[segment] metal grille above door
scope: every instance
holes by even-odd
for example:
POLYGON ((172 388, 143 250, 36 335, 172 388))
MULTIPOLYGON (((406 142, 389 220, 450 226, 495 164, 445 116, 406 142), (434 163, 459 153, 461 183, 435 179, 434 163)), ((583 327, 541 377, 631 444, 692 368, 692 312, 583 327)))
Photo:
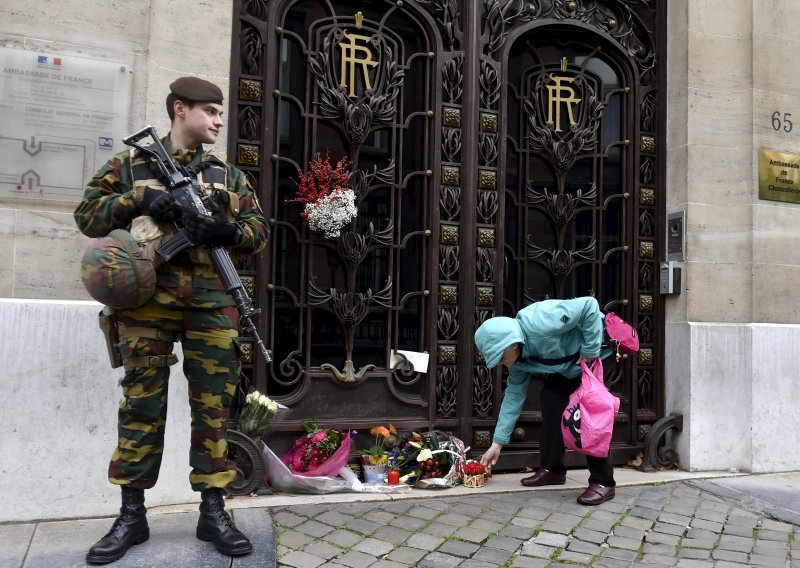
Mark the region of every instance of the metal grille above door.
MULTIPOLYGON (((502 375, 487 371, 474 348, 471 334, 489 316, 512 313, 537 300, 595 294, 604 309, 615 311, 639 327, 643 344, 641 355, 612 369, 612 387, 624 403, 614 440, 616 461, 628 459, 640 448, 648 426, 663 415, 661 345, 662 311, 658 300, 656 272, 663 224, 662 165, 656 144, 661 128, 658 21, 664 21, 653 1, 377 0, 236 0, 235 9, 231 153, 253 181, 273 230, 271 245, 250 277, 266 316, 260 324, 275 355, 272 368, 243 367, 259 387, 295 409, 277 445, 299 434, 300 421, 314 417, 329 426, 362 428, 390 421, 406 429, 434 427, 453 431, 478 450, 488 445, 502 396, 502 375), (335 163, 342 155, 351 160, 358 215, 336 238, 323 238, 304 227, 295 195, 297 174, 318 153, 335 163), (394 349, 429 352, 428 373, 418 373, 403 364, 391 369, 389 354, 394 349)), ((514 467, 536 463, 539 415, 534 386, 503 465, 514 467)))

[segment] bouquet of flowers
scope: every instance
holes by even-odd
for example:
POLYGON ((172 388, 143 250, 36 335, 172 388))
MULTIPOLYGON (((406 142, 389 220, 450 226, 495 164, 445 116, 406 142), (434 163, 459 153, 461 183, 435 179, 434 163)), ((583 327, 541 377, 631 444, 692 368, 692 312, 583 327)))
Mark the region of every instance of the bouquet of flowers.
POLYGON ((346 465, 350 447, 350 441, 353 433, 318 427, 316 420, 302 423, 307 434, 294 442, 291 448, 281 459, 293 474, 305 476, 336 476, 340 469, 346 465))
POLYGON ((308 172, 305 174, 298 169, 297 198, 287 199, 287 203, 295 202, 304 204, 304 210, 300 213, 305 223, 312 231, 323 234, 327 238, 333 238, 339 235, 340 230, 358 215, 355 203, 355 194, 349 186, 350 171, 348 171, 349 161, 347 157, 342 157, 334 168, 326 155, 323 160, 318 152, 308 164, 308 172))
POLYGON ((460 481, 460 471, 465 459, 466 449, 462 441, 448 433, 437 431, 423 433, 413 432, 409 435, 402 438, 395 447, 391 459, 392 464, 400 471, 400 482, 419 487, 453 487, 460 481))
POLYGON ((390 449, 396 441, 397 429, 390 423, 388 428, 381 425, 371 428, 369 433, 375 436, 375 441, 374 445, 359 452, 371 465, 384 465, 388 463, 387 449, 390 449))
POLYGON ((256 390, 252 390, 245 398, 244 404, 239 421, 239 431, 256 441, 261 440, 269 429, 271 419, 278 411, 282 406, 256 390))

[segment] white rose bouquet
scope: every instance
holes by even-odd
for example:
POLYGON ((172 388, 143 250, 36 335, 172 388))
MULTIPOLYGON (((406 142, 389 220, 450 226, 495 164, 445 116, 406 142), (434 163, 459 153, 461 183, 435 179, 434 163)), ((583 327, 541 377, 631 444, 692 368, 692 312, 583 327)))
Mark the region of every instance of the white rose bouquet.
POLYGON ((271 419, 281 408, 286 408, 265 395, 254 390, 245 397, 245 402, 239 420, 239 430, 244 434, 256 441, 260 441, 268 431, 270 425, 271 419))

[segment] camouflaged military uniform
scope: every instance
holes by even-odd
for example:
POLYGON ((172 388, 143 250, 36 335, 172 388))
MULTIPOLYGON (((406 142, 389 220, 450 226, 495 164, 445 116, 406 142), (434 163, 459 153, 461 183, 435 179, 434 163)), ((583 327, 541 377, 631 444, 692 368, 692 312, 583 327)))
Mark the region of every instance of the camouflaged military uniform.
MULTIPOLYGON (((126 373, 122 383, 124 398, 118 412, 118 444, 109 468, 109 481, 135 489, 148 489, 156 483, 161 462, 166 418, 169 368, 176 360, 172 350, 174 341, 181 340, 184 356, 184 372, 188 379, 192 421, 190 464, 192 468, 190 482, 194 491, 226 487, 235 477, 235 468, 227 459, 226 426, 229 410, 238 380, 238 311, 232 298, 227 294, 203 250, 197 247, 178 255, 171 263, 157 263, 155 294, 148 302, 137 308, 117 311, 126 373)), ((143 159, 133 152, 123 152, 113 157, 86 186, 83 199, 73 214, 79 229, 88 237, 103 237, 111 231, 144 221, 154 224, 142 207, 144 187, 163 188, 143 159)), ((253 192, 241 171, 199 148, 192 152, 184 150, 172 152, 168 136, 163 142, 175 162, 196 173, 198 181, 207 194, 218 189, 227 190, 231 198, 227 217, 242 230, 238 244, 229 248, 232 256, 258 253, 265 246, 269 231, 253 192)), ((158 224, 155 244, 169 237, 174 228, 158 224)))

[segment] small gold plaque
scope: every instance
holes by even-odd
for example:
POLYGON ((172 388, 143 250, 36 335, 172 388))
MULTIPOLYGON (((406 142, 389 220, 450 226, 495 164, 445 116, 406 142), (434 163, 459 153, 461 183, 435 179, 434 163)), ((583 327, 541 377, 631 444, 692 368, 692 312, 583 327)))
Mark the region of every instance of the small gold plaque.
POLYGON ((800 155, 787 153, 761 148, 759 152, 759 198, 767 200, 796 203, 800 203, 800 155))

